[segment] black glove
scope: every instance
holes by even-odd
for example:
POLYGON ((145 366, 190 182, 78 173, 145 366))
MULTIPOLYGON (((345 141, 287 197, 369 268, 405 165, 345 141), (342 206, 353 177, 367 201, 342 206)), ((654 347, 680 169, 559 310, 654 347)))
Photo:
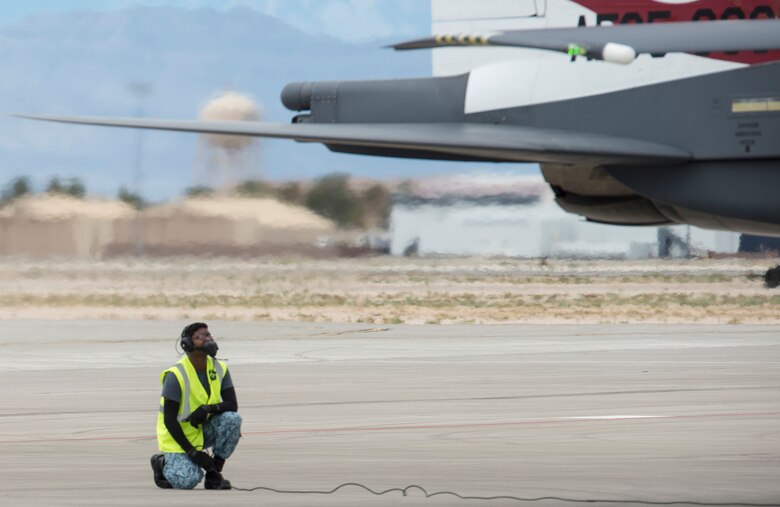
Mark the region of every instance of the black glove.
POLYGON ((190 415, 185 421, 189 421, 192 426, 196 428, 205 422, 208 417, 210 405, 202 405, 193 411, 190 415))
POLYGON ((192 448, 187 452, 187 456, 197 465, 207 471, 216 470, 216 466, 212 458, 206 453, 202 451, 198 451, 194 448, 192 448))

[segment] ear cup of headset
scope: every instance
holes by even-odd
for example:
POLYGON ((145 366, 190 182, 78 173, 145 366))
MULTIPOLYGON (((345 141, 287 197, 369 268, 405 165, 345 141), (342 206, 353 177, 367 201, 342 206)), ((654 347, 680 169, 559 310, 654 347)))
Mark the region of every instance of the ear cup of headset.
POLYGON ((186 352, 192 352, 194 349, 194 345, 191 336, 188 336, 187 333, 189 326, 186 326, 182 332, 180 338, 180 344, 182 349, 186 352))

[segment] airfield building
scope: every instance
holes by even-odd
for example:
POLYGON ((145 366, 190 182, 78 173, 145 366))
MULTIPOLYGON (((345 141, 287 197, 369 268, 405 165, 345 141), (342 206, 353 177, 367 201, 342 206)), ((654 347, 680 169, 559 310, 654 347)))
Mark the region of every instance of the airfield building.
POLYGON ((418 255, 484 255, 517 257, 600 258, 636 259, 657 257, 662 246, 670 256, 702 255, 708 252, 735 253, 739 246, 739 234, 684 226, 665 227, 660 233, 657 227, 621 227, 588 222, 581 217, 567 213, 555 204, 553 193, 541 177, 500 172, 463 174, 419 181, 412 191, 396 194, 390 218, 391 254, 401 255, 414 253, 418 255), (690 235, 690 248, 680 248, 680 237, 686 241, 690 235), (659 245, 659 237, 675 239, 668 245, 659 245))

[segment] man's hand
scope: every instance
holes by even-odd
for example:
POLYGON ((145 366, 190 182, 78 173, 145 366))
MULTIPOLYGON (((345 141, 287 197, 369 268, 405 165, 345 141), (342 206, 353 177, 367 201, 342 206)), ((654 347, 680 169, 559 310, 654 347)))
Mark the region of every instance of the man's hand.
POLYGON ((196 428, 204 423, 208 417, 209 413, 210 405, 202 405, 195 410, 194 410, 186 420, 194 427, 196 428))
POLYGON ((197 465, 207 471, 216 470, 216 466, 212 458, 206 453, 202 451, 198 451, 193 448, 187 451, 187 456, 197 465))

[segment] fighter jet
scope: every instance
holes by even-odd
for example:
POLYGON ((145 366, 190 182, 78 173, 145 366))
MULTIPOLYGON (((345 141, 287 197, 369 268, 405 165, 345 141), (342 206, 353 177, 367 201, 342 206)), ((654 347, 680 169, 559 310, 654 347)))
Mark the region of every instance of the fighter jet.
MULTIPOLYGON (((446 160, 539 163, 560 207, 594 222, 623 225, 693 224, 699 227, 780 236, 780 89, 780 4, 774 0, 664 2, 647 0, 629 2, 578 0, 518 0, 534 7, 534 13, 511 20, 516 28, 500 30, 501 19, 490 18, 490 29, 464 33, 446 33, 394 45, 396 50, 470 51, 473 64, 460 74, 401 80, 290 83, 281 92, 282 103, 296 113, 290 124, 57 116, 24 116, 35 119, 79 124, 282 138, 322 143, 335 152, 380 156, 446 160), (517 59, 504 52, 498 61, 487 56, 497 47, 510 48, 517 59), (479 51, 486 51, 481 65, 479 51)), ((480 28, 478 21, 462 25, 480 28)))

